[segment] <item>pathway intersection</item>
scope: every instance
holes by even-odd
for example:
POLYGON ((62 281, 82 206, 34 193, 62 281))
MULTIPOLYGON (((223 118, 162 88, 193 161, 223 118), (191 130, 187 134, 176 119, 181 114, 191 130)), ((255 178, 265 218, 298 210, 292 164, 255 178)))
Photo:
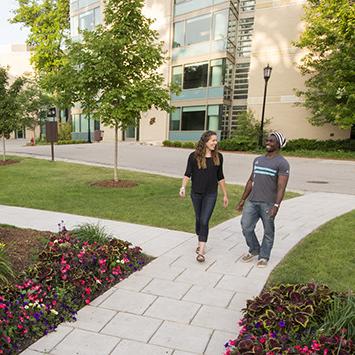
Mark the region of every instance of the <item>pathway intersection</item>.
POLYGON ((50 354, 63 355, 79 354, 84 355, 190 355, 219 355, 223 353, 223 345, 227 340, 235 338, 238 332, 238 321, 247 299, 257 296, 262 289, 272 269, 278 264, 291 248, 311 232, 326 222, 355 208, 355 195, 315 192, 283 202, 276 221, 276 238, 268 268, 257 269, 254 263, 243 264, 240 259, 246 249, 240 226, 240 217, 233 218, 211 229, 205 263, 198 263, 195 259, 196 238, 193 234, 127 223, 46 211, 0 205, 0 222, 20 227, 54 231, 58 231, 58 223, 63 220, 68 229, 85 222, 99 223, 115 236, 141 246, 144 252, 156 257, 154 261, 105 293, 79 311, 77 322, 61 324, 56 331, 42 338, 21 354, 28 355, 50 354))

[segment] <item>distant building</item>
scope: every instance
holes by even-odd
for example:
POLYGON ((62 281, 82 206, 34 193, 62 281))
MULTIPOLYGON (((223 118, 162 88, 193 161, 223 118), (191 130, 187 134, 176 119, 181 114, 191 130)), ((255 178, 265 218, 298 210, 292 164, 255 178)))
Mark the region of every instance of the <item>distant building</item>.
MULTIPOLYGON (((177 108, 171 115, 155 111, 144 112, 139 127, 131 127, 120 135, 122 139, 149 142, 160 142, 166 139, 195 141, 205 129, 216 130, 222 138, 228 137, 237 128, 238 115, 250 108, 260 120, 264 86, 263 69, 268 63, 273 69, 268 89, 266 117, 271 119, 271 128, 281 130, 289 138, 349 138, 350 130, 342 130, 330 125, 316 127, 309 124, 307 120, 308 113, 304 108, 294 105, 300 101, 295 95, 294 88, 303 89, 304 80, 297 67, 304 53, 290 44, 298 38, 302 30, 303 0, 145 0, 144 15, 156 19, 154 26, 164 43, 170 59, 161 69, 168 83, 174 82, 181 86, 182 91, 179 96, 171 95, 171 103, 177 108)), ((73 38, 79 37, 79 29, 92 29, 103 20, 104 1, 96 0, 71 0, 71 34, 73 38)), ((88 120, 81 112, 79 106, 72 110, 74 137, 78 138, 87 136, 88 120)), ((104 131, 104 140, 113 140, 113 129, 101 126, 104 131)), ((90 121, 90 130, 99 129, 99 124, 90 121)))

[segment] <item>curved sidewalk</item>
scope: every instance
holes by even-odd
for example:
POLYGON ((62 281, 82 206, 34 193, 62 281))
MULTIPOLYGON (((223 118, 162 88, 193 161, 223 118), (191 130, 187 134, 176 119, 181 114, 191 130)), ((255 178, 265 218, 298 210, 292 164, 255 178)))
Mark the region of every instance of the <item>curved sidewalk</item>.
POLYGON ((68 228, 84 222, 98 222, 117 237, 129 240, 134 244, 141 245, 144 252, 157 257, 154 261, 105 293, 79 311, 77 322, 60 325, 56 332, 42 338, 23 353, 27 355, 50 354, 70 355, 74 354, 155 355, 166 354, 183 355, 194 354, 217 355, 222 354, 224 342, 238 334, 237 323, 247 299, 257 295, 262 289, 271 271, 291 248, 316 228, 328 221, 355 208, 355 196, 327 193, 310 193, 303 196, 285 201, 277 217, 276 238, 269 266, 265 269, 257 269, 253 263, 245 264, 239 260, 246 247, 240 228, 240 217, 233 218, 211 229, 206 262, 202 264, 196 262, 194 253, 196 241, 192 234, 145 226, 53 212, 5 206, 0 206, 0 222, 28 228, 57 231, 57 222, 63 220, 68 228))

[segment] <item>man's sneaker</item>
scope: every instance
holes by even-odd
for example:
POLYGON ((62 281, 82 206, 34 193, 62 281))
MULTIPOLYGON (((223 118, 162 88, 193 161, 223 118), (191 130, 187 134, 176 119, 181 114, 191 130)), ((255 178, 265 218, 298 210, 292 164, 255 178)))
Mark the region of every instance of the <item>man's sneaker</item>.
POLYGON ((251 261, 255 258, 255 255, 253 255, 249 253, 245 254, 241 259, 243 262, 247 263, 251 261))
POLYGON ((263 259, 258 260, 257 265, 258 268, 265 268, 267 265, 268 264, 268 260, 266 259, 265 259, 261 258, 263 259))

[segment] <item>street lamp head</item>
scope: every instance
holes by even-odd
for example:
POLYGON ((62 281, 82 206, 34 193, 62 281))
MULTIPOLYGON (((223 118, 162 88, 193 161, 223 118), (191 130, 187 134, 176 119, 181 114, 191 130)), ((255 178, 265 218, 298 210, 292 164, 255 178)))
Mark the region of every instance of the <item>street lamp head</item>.
POLYGON ((269 80, 269 79, 271 75, 272 67, 269 66, 269 63, 264 69, 264 78, 266 81, 269 80))

